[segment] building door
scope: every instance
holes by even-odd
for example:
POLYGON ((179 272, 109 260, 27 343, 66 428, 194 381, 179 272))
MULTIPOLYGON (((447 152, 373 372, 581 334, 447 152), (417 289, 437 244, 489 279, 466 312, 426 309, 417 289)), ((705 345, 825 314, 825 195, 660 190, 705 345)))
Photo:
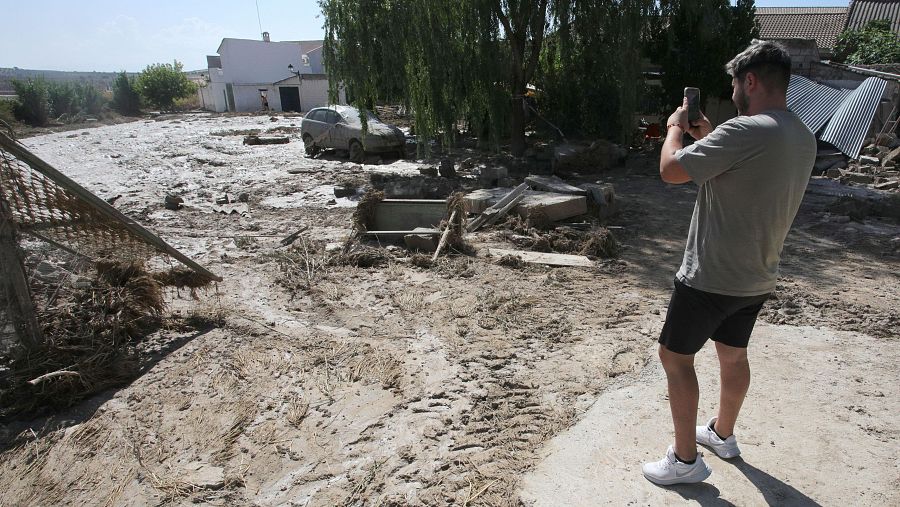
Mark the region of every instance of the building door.
POLYGON ((234 92, 232 83, 226 83, 226 110, 232 112, 236 111, 235 106, 234 92))
POLYGON ((281 98, 282 111, 289 112, 287 111, 297 112, 301 112, 300 92, 299 87, 292 86, 279 87, 280 100, 281 98))

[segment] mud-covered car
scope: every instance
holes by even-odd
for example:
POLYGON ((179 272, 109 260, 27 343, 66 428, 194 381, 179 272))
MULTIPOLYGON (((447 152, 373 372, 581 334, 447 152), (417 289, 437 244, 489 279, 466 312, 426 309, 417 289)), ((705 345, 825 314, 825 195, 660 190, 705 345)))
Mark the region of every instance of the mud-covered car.
POLYGON ((395 126, 385 124, 369 111, 365 111, 367 122, 367 132, 363 135, 363 128, 358 108, 349 106, 334 105, 310 110, 301 122, 301 133, 307 155, 313 156, 323 149, 328 148, 347 151, 352 162, 362 162, 367 153, 394 153, 400 158, 404 158, 406 153, 406 142, 404 133, 395 126))

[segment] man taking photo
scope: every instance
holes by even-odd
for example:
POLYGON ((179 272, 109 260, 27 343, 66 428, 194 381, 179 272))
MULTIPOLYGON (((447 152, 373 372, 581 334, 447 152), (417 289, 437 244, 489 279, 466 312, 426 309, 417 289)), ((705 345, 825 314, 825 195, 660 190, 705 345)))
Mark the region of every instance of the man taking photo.
POLYGON ((644 464, 642 473, 649 480, 660 485, 701 482, 712 473, 697 451, 696 443, 704 445, 723 458, 733 458, 741 454, 734 433, 738 415, 751 381, 747 352, 749 339, 762 304, 775 289, 782 246, 806 189, 816 155, 816 139, 796 115, 785 107, 792 60, 782 45, 767 41, 755 41, 726 65, 726 71, 732 76, 733 100, 739 115, 713 130, 705 115, 691 124, 688 119, 687 100, 667 120, 668 133, 661 152, 660 173, 664 182, 676 184, 693 182, 699 186, 682 264, 677 273, 665 323, 659 338, 659 356, 667 377, 669 399, 676 440, 661 461, 644 464), (720 392, 718 414, 705 425, 697 426, 699 391, 693 357, 710 338, 714 341, 720 366, 720 392), (686 131, 697 141, 685 148, 681 142, 686 131))

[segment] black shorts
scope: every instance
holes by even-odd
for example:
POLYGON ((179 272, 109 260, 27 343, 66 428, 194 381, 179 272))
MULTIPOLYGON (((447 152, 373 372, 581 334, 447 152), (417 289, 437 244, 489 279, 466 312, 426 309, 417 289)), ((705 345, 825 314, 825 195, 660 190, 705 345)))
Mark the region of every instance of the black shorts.
POLYGON ((669 305, 665 323, 658 341, 670 351, 682 354, 694 354, 700 350, 708 339, 733 347, 746 348, 758 315, 764 302, 769 298, 770 294, 754 296, 729 296, 702 291, 688 286, 676 279, 674 283, 675 287, 669 305))

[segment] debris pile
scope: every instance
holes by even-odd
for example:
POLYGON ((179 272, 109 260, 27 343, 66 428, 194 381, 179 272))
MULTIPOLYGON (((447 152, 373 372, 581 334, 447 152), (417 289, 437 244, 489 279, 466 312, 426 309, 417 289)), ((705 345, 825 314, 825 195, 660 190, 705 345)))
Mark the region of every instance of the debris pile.
POLYGON ((817 164, 820 170, 824 171, 825 176, 845 184, 870 187, 877 190, 896 191, 900 188, 900 171, 897 166, 900 162, 900 142, 894 134, 880 134, 874 139, 869 139, 858 160, 847 162, 842 156, 832 162, 817 164), (828 167, 822 167, 826 163, 828 167))

